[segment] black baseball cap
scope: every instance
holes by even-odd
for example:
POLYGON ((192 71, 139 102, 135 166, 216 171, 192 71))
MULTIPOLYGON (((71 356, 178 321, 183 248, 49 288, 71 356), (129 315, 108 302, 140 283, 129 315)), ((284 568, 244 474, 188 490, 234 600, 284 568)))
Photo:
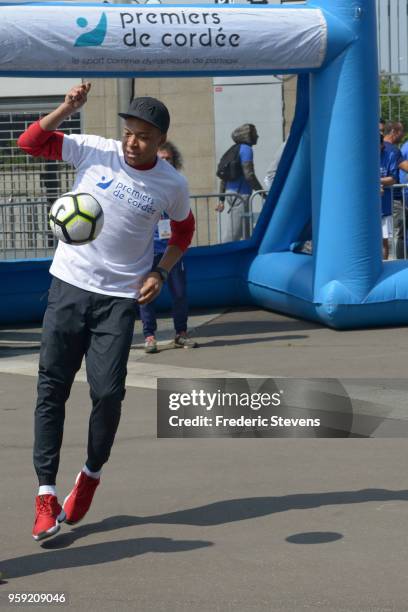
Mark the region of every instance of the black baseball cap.
POLYGON ((167 133, 170 123, 170 116, 167 107, 160 101, 155 98, 149 97, 137 97, 131 101, 128 111, 125 113, 118 113, 120 117, 125 119, 132 118, 140 119, 152 124, 156 127, 163 133, 167 133))

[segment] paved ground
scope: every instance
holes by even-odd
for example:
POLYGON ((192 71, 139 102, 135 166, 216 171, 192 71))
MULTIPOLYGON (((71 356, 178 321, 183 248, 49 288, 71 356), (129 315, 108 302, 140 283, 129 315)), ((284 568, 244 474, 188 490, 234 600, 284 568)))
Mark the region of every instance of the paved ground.
MULTIPOLYGON (((68 598, 67 608, 74 610, 128 610, 161 612, 344 611, 408 611, 407 562, 407 439, 385 437, 384 423, 394 423, 403 436, 408 420, 405 382, 407 329, 336 332, 309 323, 258 310, 241 310, 223 313, 196 313, 191 320, 201 348, 191 351, 170 349, 171 322, 162 319, 162 352, 147 357, 140 348, 141 338, 136 332, 129 367, 129 384, 118 436, 94 504, 84 522, 75 527, 64 526, 58 536, 40 546, 30 538, 35 488, 31 464, 32 422, 39 329, 0 329, 0 384, 2 495, 0 532, 3 580, 0 589, 0 606, 9 609, 7 594, 26 592, 64 592, 68 598), (372 439, 196 439, 156 440, 156 376, 188 378, 207 377, 269 376, 341 378, 358 412, 378 415, 380 424, 372 439)), ((88 389, 79 374, 69 401, 58 488, 63 498, 83 462, 89 406, 88 389)))

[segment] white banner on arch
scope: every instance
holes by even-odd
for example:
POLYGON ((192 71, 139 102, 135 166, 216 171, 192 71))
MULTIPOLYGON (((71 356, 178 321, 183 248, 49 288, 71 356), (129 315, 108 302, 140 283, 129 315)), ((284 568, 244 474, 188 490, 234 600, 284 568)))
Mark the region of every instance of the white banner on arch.
POLYGON ((277 7, 264 8, 236 7, 211 5, 207 7, 158 5, 94 6, 62 3, 50 5, 0 5, 0 72, 3 76, 23 74, 77 74, 139 73, 206 72, 263 71, 270 72, 319 68, 325 59, 327 44, 327 24, 320 9, 296 8, 288 9, 277 7))

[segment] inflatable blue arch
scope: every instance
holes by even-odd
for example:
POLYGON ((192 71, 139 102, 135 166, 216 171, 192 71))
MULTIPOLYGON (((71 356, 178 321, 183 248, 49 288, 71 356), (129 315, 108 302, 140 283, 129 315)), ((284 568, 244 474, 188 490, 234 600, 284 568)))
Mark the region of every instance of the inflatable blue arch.
MULTIPOLYGON (((0 29, 3 42, 0 59, 0 76, 133 76, 188 76, 299 73, 296 117, 274 181, 251 240, 192 249, 188 253, 190 304, 202 307, 254 305, 319 322, 340 329, 408 323, 408 265, 402 261, 382 262, 380 215, 378 123, 378 78, 375 0, 317 0, 296 6, 203 5, 193 6, 48 3, 0 4, 0 29), (293 247, 312 227, 313 255, 294 252, 293 247)), ((3 323, 40 319, 45 306, 41 299, 49 284, 49 260, 0 261, 1 284, 0 319, 3 323)), ((161 296, 162 307, 167 305, 168 296, 161 296)))

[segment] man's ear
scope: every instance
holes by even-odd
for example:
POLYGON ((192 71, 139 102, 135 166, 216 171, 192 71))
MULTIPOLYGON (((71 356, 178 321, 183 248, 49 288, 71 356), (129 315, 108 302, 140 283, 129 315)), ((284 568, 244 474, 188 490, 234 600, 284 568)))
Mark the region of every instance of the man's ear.
POLYGON ((166 142, 167 138, 167 133, 163 134, 162 135, 159 142, 159 146, 161 147, 166 142))

